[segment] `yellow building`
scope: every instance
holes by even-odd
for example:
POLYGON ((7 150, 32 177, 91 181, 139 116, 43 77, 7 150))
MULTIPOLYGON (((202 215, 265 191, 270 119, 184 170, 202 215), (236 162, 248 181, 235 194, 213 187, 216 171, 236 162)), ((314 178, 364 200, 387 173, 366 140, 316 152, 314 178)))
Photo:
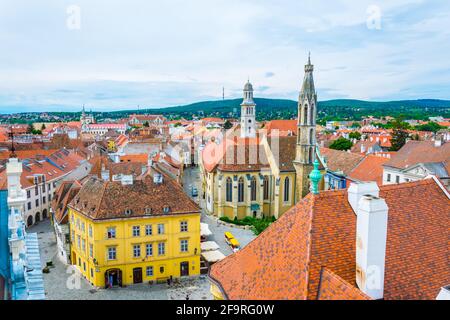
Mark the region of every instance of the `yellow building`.
POLYGON ((202 175, 202 186, 205 197, 205 209, 211 214, 221 217, 242 219, 248 216, 257 217, 273 217, 278 218, 295 204, 296 172, 293 163, 295 158, 296 136, 284 137, 274 137, 268 138, 262 133, 253 138, 244 138, 227 136, 220 145, 212 144, 207 145, 203 151, 200 164, 202 175))
POLYGON ((171 277, 176 278, 200 274, 200 214, 198 206, 186 195, 177 183, 158 172, 153 173, 135 181, 129 181, 130 177, 118 182, 107 182, 95 177, 89 178, 69 205, 69 217, 71 244, 71 262, 92 285, 99 287, 120 286, 140 283, 165 281, 171 277))

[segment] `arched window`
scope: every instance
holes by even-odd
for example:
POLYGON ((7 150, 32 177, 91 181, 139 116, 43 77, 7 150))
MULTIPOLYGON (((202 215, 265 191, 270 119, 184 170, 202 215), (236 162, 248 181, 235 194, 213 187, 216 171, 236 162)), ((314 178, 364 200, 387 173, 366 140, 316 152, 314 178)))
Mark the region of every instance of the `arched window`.
POLYGON ((306 104, 304 107, 303 120, 303 124, 307 124, 308 114, 308 107, 306 104))
POLYGON ((238 202, 244 202, 244 181, 242 177, 241 177, 238 182, 238 202))
POLYGON ((284 181, 284 202, 289 202, 290 196, 290 182, 289 177, 286 177, 284 181))
POLYGON ((232 180, 229 176, 226 181, 226 201, 228 202, 232 202, 232 180))
POLYGON ((252 177, 251 182, 251 201, 255 201, 257 200, 256 183, 256 178, 254 177, 252 177))
POLYGON ((309 144, 311 145, 315 144, 313 143, 314 139, 314 130, 312 129, 310 129, 309 140, 309 144))
POLYGON ((263 184, 264 196, 264 200, 269 200, 269 180, 268 176, 264 176, 263 184))
POLYGON ((310 125, 313 125, 314 123, 314 105, 312 105, 310 109, 310 125))

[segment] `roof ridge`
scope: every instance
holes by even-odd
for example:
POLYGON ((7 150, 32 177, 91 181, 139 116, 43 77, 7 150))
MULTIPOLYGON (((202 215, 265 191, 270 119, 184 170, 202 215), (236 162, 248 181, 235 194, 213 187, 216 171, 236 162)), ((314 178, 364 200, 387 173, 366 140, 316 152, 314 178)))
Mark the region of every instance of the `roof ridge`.
POLYGON ((308 244, 306 253, 305 280, 306 285, 305 300, 309 299, 308 298, 310 286, 310 275, 311 253, 311 248, 313 240, 312 234, 313 228, 313 220, 315 216, 315 205, 316 195, 315 195, 311 193, 305 197, 311 197, 311 206, 310 204, 311 209, 310 211, 311 213, 309 217, 309 221, 308 234, 307 232, 308 237, 307 242, 308 244))

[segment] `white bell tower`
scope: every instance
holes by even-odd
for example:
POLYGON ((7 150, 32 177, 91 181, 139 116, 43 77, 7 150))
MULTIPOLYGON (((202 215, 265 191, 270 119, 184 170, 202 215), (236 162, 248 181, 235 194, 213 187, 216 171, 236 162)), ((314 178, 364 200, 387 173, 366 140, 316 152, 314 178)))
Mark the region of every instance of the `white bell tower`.
POLYGON ((256 109, 256 105, 253 99, 253 89, 252 84, 248 81, 244 87, 244 97, 243 101, 241 105, 241 138, 251 138, 256 137, 256 119, 255 115, 256 109))

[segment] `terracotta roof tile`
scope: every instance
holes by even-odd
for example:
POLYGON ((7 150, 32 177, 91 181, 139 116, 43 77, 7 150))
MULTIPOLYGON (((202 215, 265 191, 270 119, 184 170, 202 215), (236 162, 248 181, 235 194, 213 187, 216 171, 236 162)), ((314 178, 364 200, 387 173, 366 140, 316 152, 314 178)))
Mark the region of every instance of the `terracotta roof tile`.
POLYGON ((325 148, 320 148, 320 154, 324 157, 326 157, 326 165, 328 169, 334 172, 342 172, 347 175, 361 162, 364 156, 359 154, 325 148))
POLYGON ((317 299, 320 300, 371 300, 371 298, 365 294, 353 285, 349 283, 327 268, 323 267, 321 271, 320 280, 320 284, 319 291, 317 299))
POLYGON ((184 192, 181 186, 171 179, 166 176, 162 184, 155 184, 151 175, 147 175, 143 180, 137 180, 131 185, 123 185, 119 182, 104 181, 93 176, 86 180, 76 197, 70 202, 69 207, 74 209, 95 220, 135 217, 140 217, 148 215, 159 215, 191 213, 199 213, 200 210, 196 203, 189 198, 184 192), (169 206, 170 212, 165 214, 164 210, 164 206, 169 206), (127 215, 126 210, 131 210, 131 213, 127 215))
MULTIPOLYGON (((316 299, 319 291, 322 267, 326 267, 348 284, 355 286, 355 260, 356 216, 348 202, 348 196, 345 190, 327 191, 315 196, 310 194, 282 216, 258 237, 240 251, 213 265, 210 272, 210 277, 219 284, 229 299, 316 299)), ((448 251, 450 200, 438 184, 432 178, 417 182, 380 187, 380 196, 386 200, 389 208, 388 232, 387 236, 384 299, 435 299, 441 287, 449 283, 450 271, 448 267, 448 251)))
POLYGON ((387 166, 403 169, 419 163, 430 163, 445 162, 450 160, 450 143, 445 143, 439 147, 435 147, 434 141, 408 141, 396 154, 392 156, 390 161, 385 164, 387 166))
POLYGON ((362 181, 366 182, 373 181, 377 182, 378 185, 382 185, 383 177, 383 165, 391 159, 383 157, 372 155, 367 155, 349 174, 349 178, 356 181, 362 181))

